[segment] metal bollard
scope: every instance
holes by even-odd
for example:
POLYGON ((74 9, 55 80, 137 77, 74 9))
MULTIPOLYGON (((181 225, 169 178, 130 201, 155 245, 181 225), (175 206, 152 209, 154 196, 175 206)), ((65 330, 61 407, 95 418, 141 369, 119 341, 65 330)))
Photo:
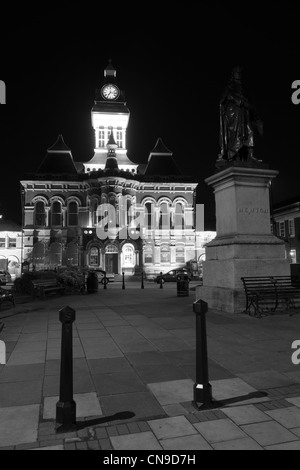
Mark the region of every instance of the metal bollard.
POLYGON ((125 285, 124 272, 122 272, 122 289, 124 290, 125 289, 125 285))
POLYGON ((160 289, 164 288, 163 287, 162 272, 160 272, 160 277, 161 275, 160 280, 160 289))
POLYGON ((144 279, 143 272, 142 270, 141 284, 141 289, 144 289, 144 279))
POLYGON ((107 284, 108 282, 106 276, 106 272, 104 275, 104 279, 103 283, 104 285, 104 289, 107 289, 107 284))
POLYGON ((73 398, 73 357, 72 324, 75 319, 75 310, 68 306, 66 306, 59 311, 59 319, 62 324, 61 353, 60 384, 60 393, 59 400, 56 405, 56 427, 59 427, 64 430, 69 430, 74 428, 76 424, 76 404, 73 398))
POLYGON ((194 395, 193 404, 198 408, 197 403, 201 403, 203 407, 212 403, 212 388, 209 382, 208 373, 207 339, 206 332, 206 313, 208 309, 208 304, 200 299, 193 303, 193 310, 196 315, 196 382, 193 389, 194 395))

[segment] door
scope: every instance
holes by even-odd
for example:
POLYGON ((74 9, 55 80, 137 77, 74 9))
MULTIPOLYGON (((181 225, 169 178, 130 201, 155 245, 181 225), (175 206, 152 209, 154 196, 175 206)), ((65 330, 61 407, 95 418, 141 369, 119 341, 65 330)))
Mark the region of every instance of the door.
POLYGON ((118 274, 118 253, 106 253, 105 258, 106 256, 106 264, 105 269, 108 274, 118 274))

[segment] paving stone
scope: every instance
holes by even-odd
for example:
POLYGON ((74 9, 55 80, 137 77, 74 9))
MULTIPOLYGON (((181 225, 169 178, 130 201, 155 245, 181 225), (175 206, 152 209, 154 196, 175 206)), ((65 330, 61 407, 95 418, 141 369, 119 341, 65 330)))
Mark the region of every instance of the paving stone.
POLYGON ((119 434, 116 426, 111 426, 107 427, 107 433, 109 437, 113 436, 117 436, 119 434))
POLYGON ((112 448, 112 447, 111 443, 109 439, 100 439, 99 441, 100 449, 103 450, 111 450, 112 448))
POLYGON ((213 443, 225 441, 242 438, 246 437, 245 433, 240 430, 234 423, 228 419, 220 419, 217 420, 195 423, 194 426, 200 433, 209 443, 213 443))
POLYGON ((223 407, 221 411, 238 425, 240 425, 260 422, 269 420, 269 416, 256 408, 254 405, 243 405, 245 406, 230 407, 224 408, 223 407))
POLYGON ((151 429, 154 433, 158 439, 164 439, 189 435, 196 434, 197 432, 190 422, 183 416, 176 417, 171 417, 154 420, 149 421, 148 423, 151 429))
POLYGON ((42 446, 38 448, 32 449, 33 450, 44 450, 49 451, 54 450, 52 451, 60 450, 64 450, 64 445, 62 444, 58 445, 44 446, 42 446))
POLYGON ((295 406, 293 407, 292 407, 280 409, 270 411, 266 411, 266 414, 270 416, 270 417, 278 422, 288 429, 293 428, 299 427, 300 425, 300 409, 295 406))
POLYGON ((141 432, 143 432, 150 431, 150 427, 148 423, 143 421, 142 421, 138 423, 139 428, 141 432))
POLYGON ((244 438, 241 438, 233 440, 225 441, 212 444, 212 447, 216 450, 263 450, 263 449, 257 442, 252 439, 248 437, 244 438))
POLYGON ((86 442, 80 442, 76 443, 76 450, 88 450, 88 447, 86 442))
POLYGON ((129 434, 129 432, 128 427, 124 424, 122 425, 117 425, 117 430, 119 435, 125 434, 129 434))
POLYGON ((163 407, 164 410, 168 416, 172 416, 187 415, 188 413, 188 412, 184 407, 179 404, 173 404, 164 406, 163 407))
POLYGON ((125 410, 134 414, 134 419, 138 419, 157 416, 163 416, 165 415, 164 411, 156 400, 151 393, 147 392, 135 392, 133 393, 121 394, 110 396, 100 397, 100 403, 102 411, 105 416, 110 416, 116 413, 123 413, 125 410))
POLYGON ((63 445, 63 439, 51 439, 47 440, 40 440, 40 446, 43 447, 48 447, 52 446, 63 445))
POLYGON ((93 379, 98 395, 102 396, 109 395, 113 395, 121 393, 137 392, 142 391, 146 391, 147 389, 136 373, 132 370, 126 370, 108 374, 98 374, 93 376, 93 379))
POLYGON ((162 448, 152 432, 148 431, 144 432, 119 436, 115 436, 111 437, 111 442, 114 449, 115 450, 161 450, 162 448))
POLYGON ((163 439, 159 441, 164 450, 171 450, 178 451, 180 448, 180 451, 185 450, 212 450, 212 448, 205 440, 201 435, 197 434, 195 435, 183 436, 175 438, 163 439))
POLYGON ((100 448, 99 442, 96 440, 92 441, 88 441, 87 444, 89 450, 99 450, 100 448))
POLYGON ((300 440, 296 441, 290 442, 268 446, 265 447, 266 450, 300 450, 300 440))
POLYGON ((273 421, 264 422, 253 424, 245 425, 240 428, 261 445, 265 446, 287 442, 296 440, 297 438, 294 434, 285 428, 277 422, 273 421))
POLYGON ((258 390, 263 390, 271 388, 279 387, 283 387, 287 385, 292 385, 293 381, 288 377, 286 375, 279 372, 275 370, 263 370, 265 371, 260 371, 244 374, 238 374, 242 379, 258 390))
POLYGON ((251 398, 251 395, 248 400, 247 396, 256 392, 258 391, 254 388, 241 379, 239 378, 234 378, 232 379, 226 379, 222 380, 212 381, 211 382, 213 393, 213 398, 218 401, 222 401, 231 400, 234 398, 241 398, 234 403, 230 402, 230 406, 234 406, 238 404, 246 404, 256 402, 262 402, 269 401, 269 397, 259 397, 251 398))
POLYGON ((137 423, 128 423, 127 426, 130 433, 136 433, 140 432, 140 431, 139 427, 137 423))
POLYGON ((112 357, 114 358, 98 359, 92 359, 88 360, 88 364, 93 375, 99 374, 112 373, 127 370, 131 370, 131 366, 125 357, 112 357))
POLYGON ((98 439, 106 439, 108 436, 107 432, 105 428, 101 428, 97 427, 96 430, 96 435, 98 439))
POLYGON ((193 397, 193 381, 189 379, 183 380, 178 380, 148 384, 148 387, 155 396, 161 405, 166 405, 183 402, 192 401, 193 397))
POLYGON ((190 414, 186 415, 187 420, 192 424, 198 422, 199 422, 199 418, 194 414, 190 414))
POLYGON ((0 407, 7 407, 36 404, 39 404, 41 400, 42 380, 36 380, 32 381, 21 382, 5 383, 0 383, 0 407))
POLYGON ((17 352, 13 351, 8 360, 6 366, 10 366, 28 364, 33 364, 44 363, 45 361, 45 350, 40 351, 20 352, 17 352))
POLYGON ((66 451, 67 450, 76 450, 76 446, 75 443, 65 443, 64 447, 66 451))
MULTIPOLYGON (((32 442, 24 444, 20 444, 15 446, 15 450, 27 450, 32 449, 38 446, 39 446, 39 442, 35 442, 37 441, 33 442, 32 442)), ((1 449, 2 451, 2 448, 1 449)))
POLYGON ((43 378, 44 368, 44 364, 29 364, 25 365, 19 365, 7 367, 6 366, 0 376, 0 383, 9 382, 18 382, 40 380, 43 378))
MULTIPOLYGON (((76 404, 76 414, 77 418, 81 418, 93 416, 95 415, 100 416, 102 415, 102 411, 100 406, 99 401, 95 392, 90 392, 92 393, 74 394, 73 398, 76 404)), ((55 396, 51 397, 45 397, 44 400, 43 419, 55 419, 56 415, 56 405, 59 399, 59 396, 55 396)))

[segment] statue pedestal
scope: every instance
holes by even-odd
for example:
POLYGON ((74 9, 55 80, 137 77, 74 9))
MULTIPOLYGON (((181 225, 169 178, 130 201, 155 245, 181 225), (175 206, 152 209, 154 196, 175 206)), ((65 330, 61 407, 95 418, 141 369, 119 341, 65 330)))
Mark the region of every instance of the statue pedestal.
POLYGON ((241 277, 250 276, 290 275, 290 269, 289 263, 285 258, 285 251, 284 242, 271 234, 269 190, 271 180, 279 173, 259 165, 254 166, 241 164, 240 166, 229 166, 205 180, 208 185, 214 188, 216 208, 217 236, 206 247, 206 260, 203 264, 203 285, 196 288, 196 299, 200 298, 208 303, 209 307, 231 313, 242 313, 245 309, 245 295, 241 277))

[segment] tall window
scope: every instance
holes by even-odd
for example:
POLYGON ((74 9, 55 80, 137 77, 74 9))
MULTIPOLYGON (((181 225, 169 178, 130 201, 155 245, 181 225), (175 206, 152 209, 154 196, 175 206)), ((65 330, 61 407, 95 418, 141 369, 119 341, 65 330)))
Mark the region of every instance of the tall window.
POLYGON ((91 203, 92 220, 93 225, 97 225, 98 221, 97 210, 98 206, 98 202, 95 198, 91 203))
POLYGON ((99 130, 98 147, 102 148, 105 147, 105 133, 104 128, 102 125, 99 129, 99 130))
POLYGON ((45 248, 43 243, 39 242, 36 242, 33 248, 33 265, 38 269, 43 267, 45 260, 45 248))
POLYGON ((279 225, 279 236, 281 237, 285 237, 285 222, 280 222, 279 225))
POLYGON ((168 205, 166 202, 164 202, 160 205, 159 222, 159 229, 168 230, 170 229, 170 217, 168 205))
POLYGON ((78 206, 76 202, 70 202, 68 206, 68 225, 71 226, 77 226, 78 224, 78 206))
POLYGON ((61 243, 55 242, 56 243, 52 243, 50 247, 50 265, 55 266, 61 266, 62 262, 62 247, 61 243))
POLYGON ((45 207, 44 202, 40 201, 39 201, 35 204, 34 219, 34 225, 40 227, 45 227, 46 225, 46 218, 45 207))
POLYGON ((125 245, 123 248, 123 253, 124 259, 123 257, 124 262, 123 266, 133 266, 134 264, 134 251, 133 247, 129 245, 125 245))
POLYGON ((184 229, 184 214, 183 207, 181 203, 176 203, 175 209, 174 220, 174 228, 178 230, 180 230, 184 229))
POLYGON ((161 245, 161 263, 166 263, 170 262, 170 249, 169 245, 161 245))
POLYGON ((295 228, 294 219, 289 219, 288 221, 289 231, 289 235, 290 237, 294 237, 295 235, 295 228))
POLYGON ((99 249, 97 247, 93 247, 90 249, 89 256, 89 264, 92 266, 99 266, 99 249))
POLYGON ((70 266, 78 266, 78 248, 77 244, 73 243, 69 243, 67 247, 67 265, 70 266))
POLYGON ((62 210, 61 203, 57 201, 56 201, 52 203, 51 220, 51 225, 54 226, 61 226, 62 224, 62 210))
POLYGON ((149 229, 153 228, 152 227, 153 219, 152 210, 153 212, 153 206, 151 202, 147 202, 145 205, 145 226, 149 229))
POLYGON ((118 148, 122 148, 123 146, 123 133, 121 129, 120 131, 119 127, 116 133, 116 142, 118 146, 118 148))
POLYGON ((176 246, 176 262, 179 263, 184 263, 185 261, 185 249, 183 245, 180 245, 176 246))
POLYGON ((6 240, 5 237, 1 237, 0 240, 0 248, 5 248, 6 244, 6 240))
POLYGON ((131 212, 131 202, 128 198, 127 200, 127 204, 126 202, 127 208, 127 225, 129 225, 132 219, 131 212))
POLYGON ((153 261, 153 247, 150 245, 146 246, 145 245, 144 254, 144 263, 152 263, 153 261))

